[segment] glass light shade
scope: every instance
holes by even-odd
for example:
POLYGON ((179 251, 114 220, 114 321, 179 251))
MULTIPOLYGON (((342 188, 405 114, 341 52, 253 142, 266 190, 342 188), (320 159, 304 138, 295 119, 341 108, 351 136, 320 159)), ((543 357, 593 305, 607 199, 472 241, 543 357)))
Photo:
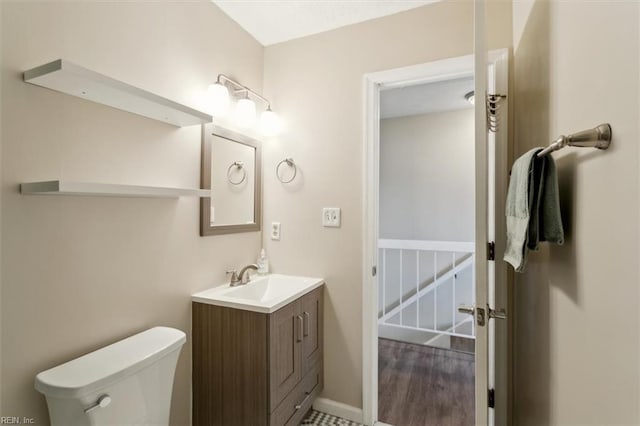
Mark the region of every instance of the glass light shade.
POLYGON ((476 104, 475 103, 475 96, 474 91, 472 91, 465 94, 465 99, 472 105, 476 104))
POLYGON ((209 96, 211 100, 210 102, 212 115, 218 117, 223 116, 227 113, 229 106, 230 101, 228 88, 222 84, 218 82, 209 86, 208 89, 209 96))
POLYGON ((272 136, 278 134, 281 129, 281 123, 277 114, 270 109, 268 109, 262 113, 260 121, 260 125, 261 131, 264 135, 268 136, 272 136))
POLYGON ((242 99, 238 100, 235 111, 235 116, 236 122, 239 127, 249 127, 253 125, 256 119, 256 107, 255 102, 247 98, 242 99))

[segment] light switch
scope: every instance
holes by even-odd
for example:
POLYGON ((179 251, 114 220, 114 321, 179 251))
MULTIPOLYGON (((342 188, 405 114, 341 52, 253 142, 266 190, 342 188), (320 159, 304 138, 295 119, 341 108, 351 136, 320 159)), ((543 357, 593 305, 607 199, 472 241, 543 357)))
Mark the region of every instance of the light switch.
POLYGON ((323 208, 322 223, 324 227, 341 227, 341 209, 336 207, 332 208, 323 208))
POLYGON ((272 222, 271 225, 271 239, 274 240, 280 240, 280 234, 281 226, 280 222, 272 222))

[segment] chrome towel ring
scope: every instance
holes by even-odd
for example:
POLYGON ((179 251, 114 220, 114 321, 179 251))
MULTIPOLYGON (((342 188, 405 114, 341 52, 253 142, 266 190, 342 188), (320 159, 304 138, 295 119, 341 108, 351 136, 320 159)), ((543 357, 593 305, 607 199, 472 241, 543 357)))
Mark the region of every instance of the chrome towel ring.
POLYGON ((227 171, 227 176, 229 183, 236 186, 242 184, 245 180, 247 176, 247 173, 244 167, 244 163, 235 161, 229 167, 227 171), (231 176, 232 174, 232 170, 234 167, 241 171, 242 171, 242 176, 240 180, 238 180, 234 181, 231 176))
POLYGON ((278 180, 282 183, 288 183, 292 182, 295 178, 297 174, 297 168, 292 158, 285 158, 277 164, 276 169, 276 175, 278 180), (293 174, 290 179, 286 180, 281 178, 280 171, 281 166, 286 163, 286 164, 293 169, 293 174))

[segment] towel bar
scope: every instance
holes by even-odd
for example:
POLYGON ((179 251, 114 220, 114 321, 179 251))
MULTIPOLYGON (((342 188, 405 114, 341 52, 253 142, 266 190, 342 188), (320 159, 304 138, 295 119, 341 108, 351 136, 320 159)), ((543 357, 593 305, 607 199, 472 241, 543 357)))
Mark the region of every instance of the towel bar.
POLYGON ((546 148, 538 153, 536 157, 543 157, 554 151, 564 148, 565 146, 586 147, 591 147, 603 150, 607 150, 610 145, 612 137, 612 130, 610 124, 606 123, 598 126, 592 129, 582 131, 566 136, 562 135, 553 142, 546 148))

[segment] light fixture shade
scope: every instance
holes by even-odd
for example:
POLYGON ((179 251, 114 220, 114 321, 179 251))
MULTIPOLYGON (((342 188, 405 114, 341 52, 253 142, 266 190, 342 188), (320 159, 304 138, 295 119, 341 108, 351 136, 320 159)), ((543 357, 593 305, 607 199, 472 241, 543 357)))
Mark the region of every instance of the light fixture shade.
POLYGON ((211 115, 218 117, 224 116, 228 110, 230 101, 228 88, 222 84, 218 82, 213 84, 208 87, 208 91, 210 99, 211 111, 211 115))
POLYGON ((278 134, 281 129, 281 123, 278 115, 269 108, 261 114, 260 125, 261 131, 264 135, 268 136, 272 136, 278 134))
POLYGON ((249 127, 253 125, 256 119, 256 107, 255 102, 247 98, 242 99, 238 100, 235 111, 235 116, 236 122, 239 127, 249 127))
POLYGON ((475 103, 475 96, 474 91, 472 91, 465 94, 465 99, 472 105, 476 104, 475 103))

